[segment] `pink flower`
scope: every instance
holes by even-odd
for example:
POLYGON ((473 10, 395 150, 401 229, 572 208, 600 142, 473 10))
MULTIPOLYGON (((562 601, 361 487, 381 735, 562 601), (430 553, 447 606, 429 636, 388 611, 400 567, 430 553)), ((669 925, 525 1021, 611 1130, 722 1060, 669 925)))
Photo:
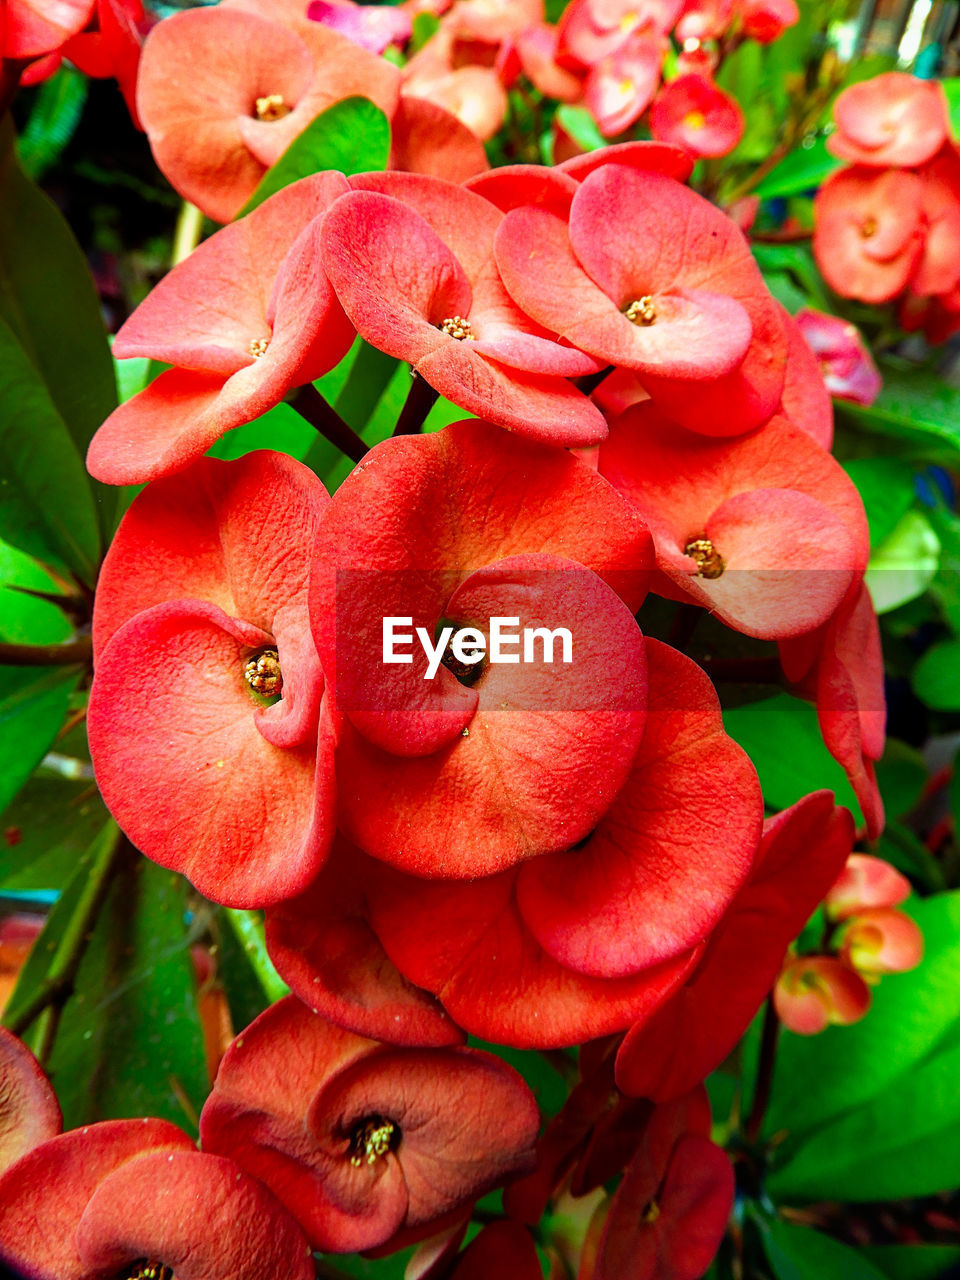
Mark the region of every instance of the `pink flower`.
POLYGON ((806 342, 816 357, 827 388, 833 396, 866 406, 874 403, 882 388, 882 379, 858 329, 841 318, 811 309, 803 308, 794 318, 806 342))
POLYGON ((879 167, 914 167, 932 158, 947 140, 949 133, 948 109, 942 85, 936 80, 923 80, 902 72, 887 72, 851 86, 838 96, 834 109, 837 131, 828 139, 827 147, 832 154, 857 164, 879 167))
MULTIPOLYGON (((59 1133, 61 1128, 61 1111, 54 1092, 45 1074, 33 1055, 19 1039, 4 1028, 0 1028, 0 1174, 35 1147, 59 1133)), ((0 1253, 3 1246, 0 1238, 0 1253)))
POLYGON ((849 856, 842 872, 824 899, 824 905, 831 920, 844 920, 866 909, 896 907, 909 896, 911 889, 909 881, 885 860, 869 855, 854 853, 849 856))
POLYGON ((870 989, 859 974, 838 958, 827 956, 807 956, 796 958, 787 963, 776 983, 773 995, 775 1009, 784 1025, 793 1032, 804 1035, 818 1034, 831 1025, 849 1025, 862 1019, 869 1010, 871 999, 870 989))
POLYGON ((400 8, 370 4, 355 4, 350 0, 311 0, 307 8, 307 17, 338 31, 362 47, 380 55, 390 44, 404 45, 409 39, 413 28, 409 13, 400 8))
POLYGON ((658 95, 652 108, 650 122, 653 136, 662 141, 682 146, 696 157, 718 157, 726 154, 736 147, 742 137, 745 125, 744 116, 737 101, 701 74, 682 75, 664 87, 658 95))

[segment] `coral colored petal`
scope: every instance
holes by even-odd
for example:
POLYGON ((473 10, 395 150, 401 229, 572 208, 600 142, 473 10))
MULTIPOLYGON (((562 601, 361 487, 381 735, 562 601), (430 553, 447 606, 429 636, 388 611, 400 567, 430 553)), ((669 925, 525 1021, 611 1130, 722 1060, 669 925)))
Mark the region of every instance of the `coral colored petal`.
POLYGON ((135 614, 160 603, 187 598, 203 600, 270 632, 279 607, 302 597, 301 619, 307 621, 305 596, 315 533, 329 498, 320 480, 306 467, 283 454, 258 451, 231 462, 203 458, 187 471, 155 482, 137 496, 122 521, 100 574, 93 628, 94 646, 97 656, 120 626, 135 614), (297 539, 290 538, 292 528, 298 531, 297 539))
POLYGON ((762 802, 755 770, 745 753, 723 731, 719 705, 710 682, 694 663, 659 642, 647 640, 650 689, 646 730, 628 779, 588 840, 575 851, 533 860, 521 869, 517 889, 518 904, 528 928, 549 953, 566 966, 600 977, 623 977, 689 950, 704 939, 720 919, 751 868, 761 834, 762 802), (713 790, 706 780, 723 777, 722 791, 713 790))
POLYGON ((913 168, 932 158, 949 138, 949 110, 942 86, 936 80, 924 80, 901 72, 888 72, 851 86, 838 97, 834 107, 837 129, 828 140, 828 149, 835 155, 848 161, 879 167, 913 168))
POLYGON ((0 1174, 36 1146, 59 1133, 61 1129, 61 1112, 54 1091, 38 1062, 23 1043, 4 1028, 0 1028, 0 1174))
MULTIPOLYGON (((330 835, 329 818, 314 811, 316 740, 282 750, 271 745, 258 722, 265 714, 244 682, 243 666, 252 653, 275 642, 271 636, 200 602, 178 601, 148 609, 126 622, 99 656, 87 723, 97 778, 106 802, 135 845, 153 859, 188 876, 208 898, 236 906, 261 906, 301 892, 320 869, 330 835)), ((319 683, 302 691, 316 705, 319 683)))
POLYGON ((694 161, 678 147, 655 141, 637 141, 613 145, 573 157, 557 166, 556 171, 581 182, 595 170, 606 164, 618 164, 643 172, 656 172, 684 183, 690 177, 694 161))
POLYGON ((0 1259, 33 1280, 88 1280, 90 1269, 78 1256, 74 1237, 86 1206, 100 1182, 130 1159, 146 1152, 161 1150, 170 1155, 183 1150, 194 1151, 194 1144, 181 1130, 162 1120, 146 1119, 107 1121, 53 1137, 26 1154, 0 1180, 0 1259))
POLYGON ((470 1033, 495 1042, 525 1048, 558 1047, 612 1033, 649 1016, 681 985, 695 960, 695 953, 633 977, 615 980, 595 979, 562 967, 541 949, 525 927, 514 900, 515 872, 464 883, 425 882, 382 869, 367 880, 372 920, 388 954, 409 979, 436 993, 451 1016, 470 1033))
POLYGON ((279 973, 303 1002, 327 1019, 356 1034, 391 1043, 434 1046, 462 1043, 466 1036, 452 1022, 434 996, 408 982, 391 963, 371 927, 360 882, 359 867, 365 861, 363 855, 340 838, 322 872, 305 894, 266 910, 266 946, 279 973))
POLYGON ((832 402, 817 357, 811 349, 798 322, 784 312, 783 317, 787 335, 787 362, 780 410, 788 420, 806 432, 823 447, 830 450, 833 439, 833 415, 832 402))
POLYGON ((772 987, 788 945, 799 932, 846 861, 855 837, 850 812, 834 806, 832 793, 822 791, 810 795, 767 822, 756 866, 714 935, 690 981, 652 1020, 634 1027, 625 1038, 616 1061, 617 1084, 627 1095, 651 1098, 659 1102, 682 1095, 710 1073, 730 1053, 772 987))
MULTIPOLYGON (((492 874, 524 858, 569 847, 591 830, 626 777, 642 731, 645 696, 645 666, 642 637, 628 608, 600 578, 572 562, 548 555, 506 558, 468 577, 447 600, 442 614, 457 626, 473 626, 489 636, 491 617, 517 618, 516 663, 489 663, 472 689, 477 705, 466 735, 458 735, 446 751, 411 759, 392 755, 365 742, 355 731, 345 728, 338 751, 342 825, 351 838, 369 853, 417 875, 454 877, 492 874), (569 661, 559 650, 546 662, 540 646, 521 665, 518 634, 526 627, 553 631, 560 626, 571 634, 569 661), (364 798, 378 781, 395 800, 390 806, 372 810, 364 798)), ((379 625, 368 643, 378 659, 382 641, 379 625)), ((365 639, 351 631, 358 649, 365 639)))
POLYGON ((489 1280, 492 1275, 510 1276, 510 1280, 541 1280, 542 1274, 536 1248, 530 1235, 521 1227, 510 1221, 498 1221, 487 1226, 475 1239, 461 1257, 453 1273, 452 1280, 489 1280))
POLYGON ((56 50, 69 38, 86 26, 93 14, 95 0, 9 0, 5 7, 2 55, 10 59, 30 59, 56 50))
POLYGON ((391 147, 389 168, 446 179, 451 182, 463 182, 487 171, 489 164, 483 145, 474 133, 455 116, 439 104, 413 95, 403 94, 391 122, 391 147))
POLYGON ((485 198, 504 213, 516 208, 528 206, 542 208, 563 218, 567 216, 577 183, 562 174, 559 168, 548 168, 538 165, 514 165, 497 167, 470 179, 465 185, 468 189, 485 198))
POLYGON ((174 1269, 179 1280, 217 1280, 227 1274, 234 1280, 257 1280, 281 1274, 290 1280, 312 1280, 315 1270, 312 1255, 302 1231, 277 1200, 257 1181, 242 1174, 232 1161, 193 1151, 165 1153, 153 1152, 134 1157, 101 1180, 82 1215, 77 1232, 77 1249, 89 1270, 119 1272, 140 1259, 156 1260, 174 1269))

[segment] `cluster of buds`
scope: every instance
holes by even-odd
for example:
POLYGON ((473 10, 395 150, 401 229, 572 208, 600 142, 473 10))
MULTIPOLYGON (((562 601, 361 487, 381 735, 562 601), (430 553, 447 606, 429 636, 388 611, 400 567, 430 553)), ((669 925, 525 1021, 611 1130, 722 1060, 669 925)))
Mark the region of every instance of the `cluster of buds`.
POLYGON ((947 101, 941 84, 892 71, 846 89, 837 99, 834 111, 837 128, 828 141, 828 150, 849 164, 824 182, 815 201, 816 228, 813 245, 817 263, 827 283, 841 296, 871 303, 898 302, 900 324, 908 330, 923 329, 930 341, 940 343, 960 328, 960 151, 951 134, 947 101))
POLYGON ((911 893, 909 881, 882 859, 863 854, 851 854, 842 873, 824 899, 826 930, 818 953, 789 956, 774 988, 774 1004, 783 1024, 796 1033, 808 1035, 821 1032, 829 1025, 849 1025, 863 1018, 871 1005, 871 988, 883 975, 906 972, 918 966, 923 956, 923 936, 913 920, 897 908, 911 893))

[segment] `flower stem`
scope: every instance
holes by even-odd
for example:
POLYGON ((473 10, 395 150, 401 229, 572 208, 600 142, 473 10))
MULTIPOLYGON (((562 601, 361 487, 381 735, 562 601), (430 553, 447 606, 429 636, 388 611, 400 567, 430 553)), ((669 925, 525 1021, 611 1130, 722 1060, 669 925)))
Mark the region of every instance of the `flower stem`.
POLYGON ((223 913, 257 977, 265 996, 273 1003, 289 994, 289 988, 278 975, 267 952, 263 923, 255 912, 248 910, 224 908, 223 913))
POLYGON ((202 234, 204 216, 200 209, 188 201, 183 201, 176 226, 171 256, 171 266, 176 266, 187 258, 199 244, 202 234))
POLYGON ((333 409, 310 382, 300 387, 290 401, 292 407, 323 436, 354 462, 360 462, 369 450, 365 442, 333 409))
POLYGON ((3 1025, 15 1035, 21 1035, 35 1020, 35 1052, 42 1061, 52 1047, 63 1006, 72 991, 75 978, 91 935, 93 926, 107 893, 112 875, 123 853, 132 851, 132 847, 115 824, 111 820, 89 853, 91 860, 84 889, 58 940, 44 979, 24 1002, 19 1002, 14 994, 12 1014, 3 1019, 3 1025))
POLYGON ((422 377, 414 372, 412 376, 412 384, 394 431, 394 436, 420 433, 428 414, 440 395, 422 377))
POLYGON ((34 666, 87 665, 92 659, 92 642, 89 635, 76 640, 60 644, 38 645, 7 643, 0 643, 0 665, 21 666, 34 666))
POLYGON ((745 1137, 750 1144, 755 1144, 759 1138, 771 1094, 780 1024, 773 1002, 772 993, 767 1000, 761 1037, 761 1046, 754 1094, 751 1109, 745 1127, 745 1137))

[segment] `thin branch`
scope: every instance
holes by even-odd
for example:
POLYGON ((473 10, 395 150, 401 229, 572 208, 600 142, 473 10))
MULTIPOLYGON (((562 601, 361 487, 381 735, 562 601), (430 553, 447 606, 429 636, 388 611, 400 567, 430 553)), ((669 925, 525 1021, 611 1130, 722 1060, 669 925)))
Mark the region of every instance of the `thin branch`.
POLYGON ((15 1035, 20 1035, 41 1015, 42 1023, 37 1029, 38 1040, 37 1055, 42 1061, 52 1046, 63 1006, 73 989, 73 984, 98 914, 107 894, 112 876, 123 852, 133 848, 112 821, 94 847, 87 881, 58 941, 44 980, 20 1006, 14 994, 11 1014, 3 1019, 3 1025, 15 1035))
POLYGON ((419 434, 427 417, 440 394, 430 386, 420 375, 413 373, 411 387, 394 431, 394 436, 419 434))
POLYGON ((750 1113, 745 1126, 745 1137, 750 1144, 755 1144, 761 1132, 771 1094, 780 1024, 771 995, 767 1000, 762 1031, 759 1061, 754 1095, 750 1113))
POLYGON ((310 382, 300 387, 290 401, 292 407, 323 436, 354 462, 360 462, 370 449, 356 432, 333 409, 310 382))
POLYGON ((188 201, 184 201, 176 224, 171 257, 171 266, 174 267, 186 259, 196 249, 202 236, 204 216, 200 209, 188 201))
POLYGON ((21 666, 52 666, 89 665, 92 660, 92 640, 88 635, 73 641, 60 644, 46 645, 37 645, 6 643, 0 643, 0 665, 21 666))

